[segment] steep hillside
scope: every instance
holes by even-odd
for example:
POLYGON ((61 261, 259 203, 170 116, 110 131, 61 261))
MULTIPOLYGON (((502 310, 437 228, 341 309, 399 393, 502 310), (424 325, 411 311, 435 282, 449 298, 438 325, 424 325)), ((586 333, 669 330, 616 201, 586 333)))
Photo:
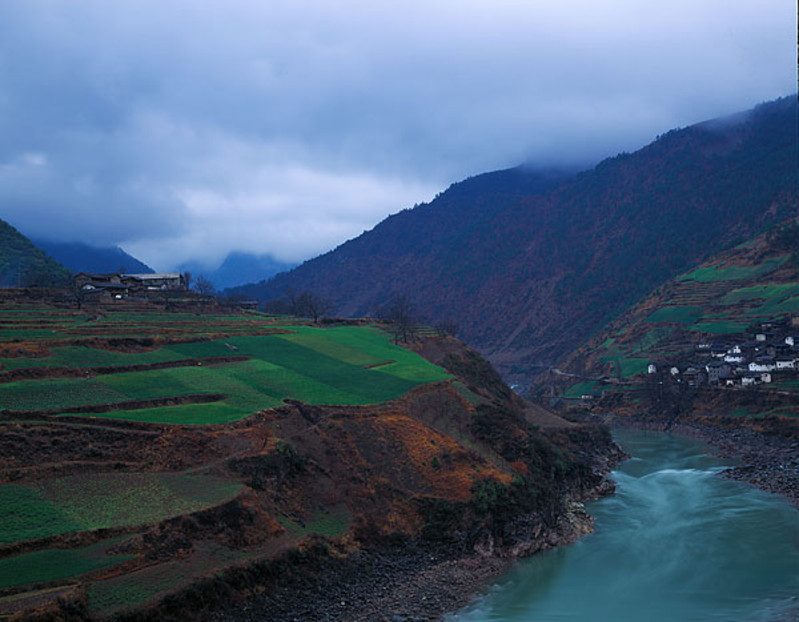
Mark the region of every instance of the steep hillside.
MULTIPOLYGON (((310 619, 304 611, 280 618, 289 603, 280 598, 280 586, 305 587, 316 580, 335 587, 342 565, 387 545, 421 551, 421 568, 479 549, 486 554, 523 555, 580 537, 591 525, 578 500, 610 490, 600 473, 618 453, 606 428, 571 423, 528 405, 513 394, 486 361, 453 338, 428 337, 413 344, 419 354, 390 342, 388 333, 363 321, 317 326, 298 320, 251 314, 146 312, 146 308, 97 307, 89 313, 6 296, 1 300, 4 322, 0 346, 0 521, 0 616, 34 610, 29 619, 74 619, 169 620, 208 619, 209 607, 222 604, 243 612, 250 597, 275 595, 276 604, 263 611, 262 619, 310 619)), ((338 600, 336 610, 346 620, 352 603, 338 600)), ((393 575, 382 576, 381 589, 391 586, 393 575)), ((442 614, 431 599, 429 617, 442 614)))
POLYGON ((564 371, 586 376, 611 376, 628 378, 645 372, 649 363, 662 364, 694 363, 698 344, 733 344, 753 340, 755 333, 770 334, 768 341, 774 341, 775 329, 764 331, 761 324, 784 325, 787 333, 799 329, 791 327, 790 318, 799 312, 799 223, 792 219, 751 240, 714 256, 709 260, 660 286, 570 355, 566 356, 559 366, 564 371))
POLYGON ((104 247, 97 247, 78 242, 58 242, 38 239, 33 242, 43 250, 73 272, 106 273, 151 273, 155 271, 147 265, 116 246, 104 247))
POLYGON ((531 364, 551 362, 580 343, 654 287, 722 249, 796 213, 799 202, 796 98, 785 98, 733 117, 671 131, 640 151, 612 158, 575 177, 534 175, 518 169, 480 176, 454 185, 432 202, 391 216, 371 230, 327 253, 267 282, 240 289, 247 297, 279 298, 288 287, 334 299, 341 314, 365 315, 396 294, 409 295, 429 322, 444 320, 458 323, 462 336, 489 356, 506 373, 524 373, 531 364))
POLYGON ((734 435, 746 427, 750 434, 749 461, 752 465, 737 475, 758 485, 799 500, 799 463, 794 463, 795 445, 788 447, 799 435, 799 222, 792 219, 745 243, 721 253, 659 287, 548 371, 535 378, 531 391, 540 399, 564 407, 579 418, 588 412, 602 416, 627 417, 640 424, 658 427, 689 426, 688 431, 730 448, 743 441, 734 435), (736 431, 725 438, 724 429, 736 431))
POLYGON ((27 238, 6 222, 0 220, 0 287, 55 286, 62 286, 67 284, 69 280, 69 271, 38 248, 27 238))

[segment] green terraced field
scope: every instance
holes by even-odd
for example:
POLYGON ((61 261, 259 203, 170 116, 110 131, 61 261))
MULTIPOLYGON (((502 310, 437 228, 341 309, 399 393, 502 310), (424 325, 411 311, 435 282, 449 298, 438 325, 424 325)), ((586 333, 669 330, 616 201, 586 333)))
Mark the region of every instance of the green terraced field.
POLYGON ((121 366, 149 364, 177 360, 183 358, 177 353, 166 348, 136 353, 126 353, 83 346, 65 346, 52 348, 49 356, 43 357, 0 357, 0 363, 6 369, 15 369, 37 367, 60 367, 75 368, 121 366))
POLYGON ((39 491, 32 487, 15 484, 0 485, 0 545, 20 541, 45 537, 80 530, 81 526, 60 510, 54 504, 43 499, 39 491))
MULTIPOLYGON (((172 344, 159 349, 137 353, 121 353, 79 346, 55 347, 46 358, 8 358, 9 367, 44 366, 80 367, 126 365, 235 355, 250 357, 246 361, 119 373, 83 378, 60 378, 18 381, 0 384, 0 407, 14 411, 58 411, 63 414, 75 413, 78 407, 120 404, 124 402, 203 394, 222 394, 224 398, 217 402, 110 411, 92 416, 175 424, 213 424, 236 420, 262 409, 277 406, 286 398, 319 404, 361 405, 396 399, 417 385, 451 378, 446 372, 412 352, 391 343, 386 333, 373 327, 353 326, 330 328, 268 324, 272 331, 280 334, 231 336, 219 339, 172 344)), ((266 325, 259 318, 256 328, 261 331, 266 325)), ((144 314, 142 324, 155 322, 144 314)), ((186 321, 197 323, 197 318, 191 315, 186 321)))
POLYGON ((773 272, 779 268, 787 261, 788 257, 786 256, 766 260, 759 264, 754 266, 731 266, 726 268, 721 266, 714 266, 699 268, 679 279, 683 281, 690 280, 701 282, 724 281, 739 280, 756 278, 773 272))
POLYGON ((749 323, 730 320, 708 320, 699 322, 687 328, 688 330, 706 333, 717 334, 742 334, 746 329, 749 323))
POLYGON ((125 538, 117 538, 99 542, 83 548, 67 550, 63 549, 48 549, 6 558, 0 560, 0 589, 23 585, 49 582, 73 577, 132 559, 135 555, 108 555, 107 550, 125 538))
POLYGON ((570 398, 579 398, 584 395, 600 395, 602 391, 599 383, 592 381, 587 381, 583 382, 579 382, 571 386, 564 394, 565 397, 570 398))
POLYGON ((734 305, 746 301, 760 299, 778 299, 782 300, 791 296, 799 295, 799 285, 792 283, 786 283, 784 284, 769 284, 757 285, 733 290, 724 295, 718 302, 718 304, 725 305, 734 305))
POLYGON ((187 574, 187 567, 180 562, 168 562, 146 568, 140 571, 103 581, 94 582, 89 585, 88 592, 89 607, 92 614, 104 616, 121 612, 130 607, 144 604, 158 595, 174 589, 185 581, 187 574))
POLYGON ((630 357, 623 354, 610 354, 606 356, 600 357, 600 361, 604 363, 613 363, 616 368, 613 374, 623 378, 628 378, 645 371, 650 361, 649 359, 630 357))
POLYGON ((157 522, 173 516, 194 512, 217 505, 235 496, 242 489, 240 484, 216 478, 169 473, 103 473, 91 475, 81 475, 52 479, 25 485, 9 484, 0 486, 0 545, 76 531, 136 525, 157 522))
POLYGON ((686 324, 692 324, 702 317, 703 313, 702 308, 694 306, 668 306, 655 310, 647 319, 648 322, 668 322, 686 324))
POLYGON ((55 378, 54 379, 18 381, 0 384, 0 403, 3 409, 25 411, 63 409, 73 408, 84 405, 94 405, 127 401, 128 397, 98 379, 86 378, 71 379, 55 378))

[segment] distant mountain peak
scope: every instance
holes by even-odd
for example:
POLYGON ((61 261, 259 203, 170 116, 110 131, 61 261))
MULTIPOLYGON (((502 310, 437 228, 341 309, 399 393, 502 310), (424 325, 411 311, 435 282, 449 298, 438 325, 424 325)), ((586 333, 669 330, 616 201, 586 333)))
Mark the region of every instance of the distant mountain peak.
POLYGON ((231 251, 217 268, 209 269, 201 263, 196 261, 183 262, 178 268, 182 271, 189 271, 195 277, 201 275, 208 279, 219 290, 268 279, 281 272, 289 270, 296 265, 280 261, 268 254, 256 254, 243 251, 231 251))

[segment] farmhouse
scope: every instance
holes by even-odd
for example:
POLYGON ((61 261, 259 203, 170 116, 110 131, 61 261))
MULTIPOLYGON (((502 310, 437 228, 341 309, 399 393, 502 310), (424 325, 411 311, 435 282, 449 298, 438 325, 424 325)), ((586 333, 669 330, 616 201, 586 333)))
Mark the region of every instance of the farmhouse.
POLYGON ((102 274, 79 272, 73 278, 73 283, 76 288, 88 290, 96 289, 104 285, 121 284, 121 279, 119 274, 102 274))
POLYGON ((707 379, 707 373, 694 367, 689 367, 682 375, 689 387, 698 387, 706 383, 707 379))
POLYGON ((141 284, 146 290, 186 290, 185 280, 182 274, 178 273, 153 273, 151 274, 126 274, 121 276, 123 282, 134 284, 141 284))
POLYGON ((181 291, 186 289, 185 279, 181 273, 126 274, 115 273, 101 274, 80 272, 73 277, 74 288, 87 292, 98 291, 108 291, 112 293, 126 295, 133 291, 181 291))
POLYGON ((708 382, 711 384, 717 384, 722 380, 732 375, 732 368, 729 363, 718 361, 714 361, 707 364, 705 367, 708 377, 708 382))

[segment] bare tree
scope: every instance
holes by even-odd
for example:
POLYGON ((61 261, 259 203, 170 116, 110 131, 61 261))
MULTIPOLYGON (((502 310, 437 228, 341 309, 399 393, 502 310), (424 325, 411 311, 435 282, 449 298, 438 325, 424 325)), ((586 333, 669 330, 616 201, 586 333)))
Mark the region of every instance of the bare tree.
POLYGON ((318 323, 319 319, 332 313, 335 311, 335 305, 330 299, 324 298, 309 292, 303 292, 294 298, 293 310, 294 314, 301 317, 308 317, 312 319, 314 323, 318 323))
POLYGON ((420 316, 414 305, 406 294, 397 294, 387 303, 377 310, 377 316, 391 325, 395 343, 399 343, 401 341, 406 343, 415 336, 420 319, 420 316))
POLYGON ((208 278, 201 274, 194 280, 194 290, 198 293, 204 295, 212 295, 215 291, 215 287, 213 283, 208 278))
POLYGON ((88 289, 84 289, 80 283, 73 281, 72 286, 72 293, 77 303, 78 310, 82 310, 84 303, 88 297, 90 293, 88 289))
POLYGON ((457 323, 450 321, 443 320, 437 323, 435 327, 438 336, 446 336, 457 337, 459 332, 460 328, 457 323))

